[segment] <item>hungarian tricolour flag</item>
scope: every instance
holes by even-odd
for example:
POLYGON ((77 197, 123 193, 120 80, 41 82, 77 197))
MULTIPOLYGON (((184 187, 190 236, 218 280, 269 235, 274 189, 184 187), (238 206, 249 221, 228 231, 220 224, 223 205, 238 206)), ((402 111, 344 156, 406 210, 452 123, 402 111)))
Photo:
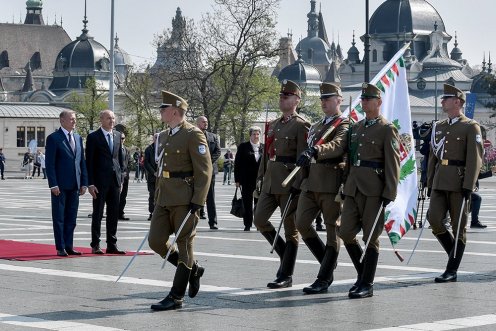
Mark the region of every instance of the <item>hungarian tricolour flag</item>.
MULTIPOLYGON (((403 58, 403 54, 409 45, 407 43, 370 82, 380 88, 382 92, 381 96, 382 100, 381 112, 384 117, 394 124, 398 130, 400 137, 400 179, 397 191, 396 200, 387 206, 385 214, 385 227, 393 247, 397 244, 414 223, 415 217, 417 212, 416 208, 417 196, 417 171, 415 157, 415 151, 412 134, 410 105, 409 100, 406 70, 403 58)), ((358 96, 352 104, 350 117, 357 121, 363 119, 365 115, 364 114, 360 104, 360 99, 358 96)), ((344 113, 348 114, 349 109, 344 113)))

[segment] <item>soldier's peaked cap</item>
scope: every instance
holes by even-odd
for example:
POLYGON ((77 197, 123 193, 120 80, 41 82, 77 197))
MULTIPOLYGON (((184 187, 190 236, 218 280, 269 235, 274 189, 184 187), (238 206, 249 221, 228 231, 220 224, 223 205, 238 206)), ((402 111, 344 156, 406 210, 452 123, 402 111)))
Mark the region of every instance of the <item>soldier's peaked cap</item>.
POLYGON ((168 91, 161 91, 163 100, 162 101, 162 105, 161 103, 160 108, 164 108, 172 106, 183 109, 185 112, 188 108, 188 104, 187 101, 183 99, 183 98, 172 93, 168 91))
POLYGON ((320 86, 320 90, 321 98, 329 97, 334 96, 341 96, 342 98, 342 93, 341 89, 338 85, 331 83, 323 82, 320 86))
POLYGON ((281 84, 280 96, 281 95, 295 95, 299 97, 301 97, 301 90, 299 86, 294 82, 290 80, 283 80, 281 84))
POLYGON ((444 84, 444 94, 440 97, 443 98, 456 97, 460 99, 465 102, 466 100, 466 96, 464 92, 452 85, 448 84, 444 84))
POLYGON ((363 98, 381 98, 381 90, 376 86, 372 84, 368 83, 363 83, 362 86, 362 92, 360 97, 363 98))

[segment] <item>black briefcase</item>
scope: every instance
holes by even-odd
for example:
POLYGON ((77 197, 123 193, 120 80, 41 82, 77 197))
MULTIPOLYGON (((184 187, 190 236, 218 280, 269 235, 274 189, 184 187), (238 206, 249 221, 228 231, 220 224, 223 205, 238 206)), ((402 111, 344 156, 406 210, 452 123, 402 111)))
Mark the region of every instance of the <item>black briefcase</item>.
POLYGON ((243 218, 245 213, 242 199, 241 196, 238 200, 237 196, 238 188, 236 188, 234 196, 232 202, 232 207, 230 213, 235 216, 241 218, 243 218))

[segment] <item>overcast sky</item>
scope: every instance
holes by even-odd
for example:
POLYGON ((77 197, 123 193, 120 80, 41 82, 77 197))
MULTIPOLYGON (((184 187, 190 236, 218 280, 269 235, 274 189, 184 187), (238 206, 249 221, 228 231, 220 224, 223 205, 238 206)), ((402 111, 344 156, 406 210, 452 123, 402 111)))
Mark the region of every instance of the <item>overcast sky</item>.
MULTIPOLYGON (((130 54, 134 63, 155 62, 156 52, 152 44, 155 35, 170 27, 177 7, 181 8, 184 16, 198 21, 204 12, 211 11, 213 0, 115 0, 115 30, 120 38, 119 45, 130 54)), ((493 62, 496 62, 496 40, 493 36, 496 26, 494 15, 496 8, 496 0, 431 0, 427 1, 436 8, 443 19, 448 33, 454 37, 455 29, 458 33, 458 41, 464 57, 473 65, 480 65, 485 51, 487 61, 488 52, 492 51, 493 62)), ((321 6, 329 39, 339 39, 345 53, 351 45, 352 31, 356 30, 358 35, 363 35, 365 27, 365 0, 324 0, 317 3, 317 9, 321 6)), ((56 15, 58 23, 62 15, 64 28, 73 40, 81 34, 84 11, 84 0, 43 0, 43 13, 45 20, 52 25, 56 15)), ((307 34, 307 14, 310 9, 310 0, 281 0, 278 11, 277 28, 281 36, 285 36, 290 29, 293 34, 293 42, 295 46, 299 39, 307 34)), ((88 0, 87 16, 90 35, 108 48, 110 39, 110 0, 88 0)), ((23 21, 26 13, 25 0, 1 0, 0 22, 19 22, 20 16, 23 21)), ((370 17, 377 7, 385 0, 370 0, 370 17)), ((360 42, 357 46, 363 55, 363 46, 360 42)), ((453 39, 448 48, 449 52, 453 47, 453 39)))

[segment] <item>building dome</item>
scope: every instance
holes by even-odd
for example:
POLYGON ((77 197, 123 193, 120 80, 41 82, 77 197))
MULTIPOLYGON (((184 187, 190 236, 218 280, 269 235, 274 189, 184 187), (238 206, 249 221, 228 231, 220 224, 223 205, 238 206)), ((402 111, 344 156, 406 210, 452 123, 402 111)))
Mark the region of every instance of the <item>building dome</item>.
POLYGON ((424 0, 387 0, 375 11, 370 20, 370 33, 374 34, 379 33, 395 33, 402 32, 420 34, 430 34, 436 22, 439 30, 445 32, 445 28, 443 20, 435 8, 431 4, 424 0))
POLYGON ((423 61, 422 64, 424 69, 446 70, 461 70, 462 66, 460 63, 454 60, 444 57, 438 56, 434 56, 436 57, 433 57, 423 61))
POLYGON ((303 87, 305 86, 318 84, 317 86, 322 82, 320 74, 317 68, 311 65, 305 63, 302 59, 300 54, 298 54, 298 59, 294 63, 283 68, 278 75, 278 79, 280 82, 284 80, 291 80, 303 87))
POLYGON ((42 8, 42 0, 30 0, 26 1, 26 7, 31 8, 42 8))
POLYGON ((124 80, 127 76, 130 67, 132 67, 132 62, 131 58, 127 52, 121 48, 119 47, 118 42, 119 38, 116 36, 115 40, 114 51, 114 67, 119 79, 124 80))
POLYGON ((85 22, 83 32, 77 39, 64 47, 59 53, 55 64, 54 77, 49 89, 53 91, 84 88, 86 80, 93 76, 102 89, 108 89, 110 69, 110 58, 108 50, 101 44, 88 35, 88 31, 86 28, 86 19, 85 22))
POLYGON ((306 63, 323 65, 322 64, 328 65, 332 62, 328 56, 330 49, 327 43, 322 39, 316 36, 311 37, 307 37, 303 39, 297 44, 297 49, 302 49, 302 58, 306 63))

